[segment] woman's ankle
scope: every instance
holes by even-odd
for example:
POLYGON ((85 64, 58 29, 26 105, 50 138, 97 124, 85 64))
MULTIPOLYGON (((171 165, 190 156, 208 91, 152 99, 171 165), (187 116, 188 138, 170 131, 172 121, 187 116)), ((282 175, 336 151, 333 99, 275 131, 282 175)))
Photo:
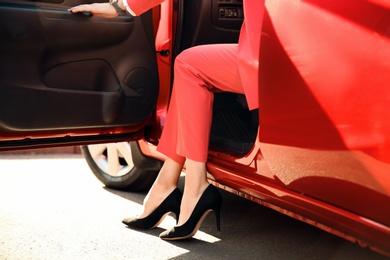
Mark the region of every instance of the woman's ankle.
POLYGON ((177 187, 176 185, 166 185, 165 183, 161 184, 157 183, 154 183, 151 189, 150 189, 143 202, 143 209, 141 215, 140 213, 140 218, 146 217, 147 216, 152 212, 163 202, 165 198, 169 196, 177 187))

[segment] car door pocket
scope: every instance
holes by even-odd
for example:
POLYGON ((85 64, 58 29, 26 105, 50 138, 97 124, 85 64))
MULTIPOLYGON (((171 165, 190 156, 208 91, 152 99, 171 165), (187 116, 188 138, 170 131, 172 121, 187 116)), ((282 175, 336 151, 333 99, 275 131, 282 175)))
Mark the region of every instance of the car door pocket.
POLYGON ((95 125, 98 121, 101 125, 114 124, 120 115, 126 100, 124 92, 114 72, 108 63, 103 60, 98 59, 75 61, 56 65, 46 70, 42 77, 43 84, 41 87, 3 86, 3 92, 18 99, 7 98, 7 95, 0 96, 0 109, 9 109, 13 111, 12 116, 5 115, 2 119, 3 123, 0 127, 0 129, 6 130, 13 129, 13 131, 38 131, 42 129, 71 128, 75 128, 86 125, 95 125), (50 115, 51 120, 46 120, 46 115, 50 115), (91 107, 94 113, 89 113, 91 107))
POLYGON ((114 72, 111 67, 106 61, 98 59, 94 59, 90 60, 86 60, 63 63, 50 68, 43 74, 43 81, 44 85, 50 88, 83 91, 87 91, 108 92, 119 91, 120 87, 120 84, 114 72))

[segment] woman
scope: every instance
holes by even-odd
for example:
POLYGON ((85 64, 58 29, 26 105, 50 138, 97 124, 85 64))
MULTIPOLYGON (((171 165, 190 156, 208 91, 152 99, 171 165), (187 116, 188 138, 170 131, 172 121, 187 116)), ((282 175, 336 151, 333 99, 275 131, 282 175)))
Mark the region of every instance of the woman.
MULTIPOLYGON (((260 39, 262 22, 265 9, 264 0, 247 1, 243 2, 245 20, 241 29, 239 44, 221 44, 197 46, 184 51, 176 58, 174 71, 175 75, 173 90, 166 122, 158 148, 167 158, 156 180, 144 200, 143 212, 137 217, 125 218, 122 222, 132 228, 147 229, 156 227, 167 213, 174 212, 178 218, 176 226, 160 234, 161 238, 167 240, 176 240, 192 237, 197 231, 204 216, 212 209, 216 214, 218 230, 221 201, 221 197, 217 189, 207 182, 206 165, 212 116, 213 96, 214 91, 227 91, 245 94, 250 110, 258 107, 258 86, 259 81, 258 64, 260 49, 260 39), (184 163, 186 164, 186 174, 183 194, 178 190, 177 185, 184 163)), ((78 6, 68 9, 72 12, 91 12, 94 16, 113 17, 126 10, 133 15, 139 15, 165 0, 111 0, 111 3, 104 3, 78 6)))

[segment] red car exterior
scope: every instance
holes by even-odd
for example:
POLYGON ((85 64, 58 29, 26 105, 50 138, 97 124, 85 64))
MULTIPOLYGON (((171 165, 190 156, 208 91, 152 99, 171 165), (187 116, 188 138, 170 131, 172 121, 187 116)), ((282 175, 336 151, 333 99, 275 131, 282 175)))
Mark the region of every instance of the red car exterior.
MULTIPOLYGON (((390 120, 390 12, 390 3, 384 0, 368 1, 345 0, 341 1, 324 1, 320 0, 290 1, 271 0, 266 2, 267 9, 261 37, 259 104, 259 128, 255 146, 244 157, 236 157, 211 149, 208 164, 209 177, 217 186, 364 246, 389 256, 390 250, 390 120)), ((145 141, 139 141, 144 154, 162 159, 153 145, 145 141)), ((163 121, 167 96, 161 96, 158 113, 163 121)), ((165 62, 160 56, 160 66, 164 68, 165 62)), ((163 5, 169 12, 169 2, 163 5)), ((162 37, 170 38, 169 31, 162 37)), ((170 42, 162 41, 161 46, 170 42)))

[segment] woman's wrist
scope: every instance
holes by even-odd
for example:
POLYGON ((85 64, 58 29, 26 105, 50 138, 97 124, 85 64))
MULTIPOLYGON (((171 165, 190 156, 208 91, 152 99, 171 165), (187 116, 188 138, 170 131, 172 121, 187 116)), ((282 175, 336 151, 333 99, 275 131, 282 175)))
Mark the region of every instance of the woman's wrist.
POLYGON ((122 0, 110 0, 109 3, 115 10, 116 11, 118 15, 122 15, 126 14, 126 9, 123 4, 122 0))
POLYGON ((118 0, 118 6, 124 11, 126 11, 126 7, 124 1, 127 1, 125 0, 118 0))
POLYGON ((127 12, 133 16, 137 16, 136 15, 129 6, 127 0, 120 0, 124 6, 127 12))

